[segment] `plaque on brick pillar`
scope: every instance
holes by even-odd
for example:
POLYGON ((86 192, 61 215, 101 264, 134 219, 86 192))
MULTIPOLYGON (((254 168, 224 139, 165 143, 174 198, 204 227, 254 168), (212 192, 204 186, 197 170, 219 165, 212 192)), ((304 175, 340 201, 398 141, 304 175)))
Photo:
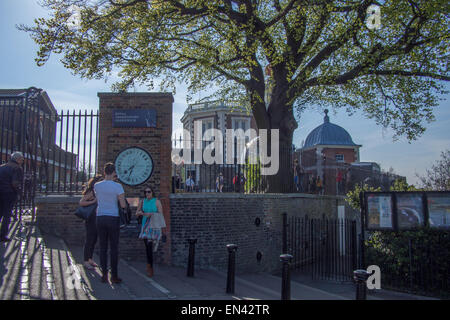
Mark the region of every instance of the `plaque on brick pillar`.
MULTIPOLYGON (((115 163, 119 180, 122 184, 127 198, 142 198, 144 188, 148 185, 152 186, 157 196, 161 201, 167 226, 168 240, 170 239, 170 215, 169 198, 171 183, 171 142, 172 126, 173 96, 169 93, 98 93, 99 105, 98 169, 102 171, 105 163, 110 162, 115 163)), ((169 245, 164 257, 167 262, 170 258, 169 245)))

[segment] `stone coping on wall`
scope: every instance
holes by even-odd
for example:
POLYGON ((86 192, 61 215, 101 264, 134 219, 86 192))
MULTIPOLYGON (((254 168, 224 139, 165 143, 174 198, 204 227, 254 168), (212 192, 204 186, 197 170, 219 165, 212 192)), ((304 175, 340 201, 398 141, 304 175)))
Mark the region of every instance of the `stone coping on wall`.
POLYGON ((35 198, 35 203, 68 203, 79 202, 82 197, 82 195, 67 195, 59 194, 57 195, 37 195, 35 198))
MULTIPOLYGON (((225 193, 179 193, 175 194, 170 194, 169 199, 196 199, 200 198, 205 199, 246 199, 252 198, 269 199, 274 198, 278 199, 297 198, 313 199, 336 200, 345 200, 345 196, 314 195, 310 194, 278 194, 274 193, 258 194, 225 193)), ((65 195, 59 194, 57 195, 38 195, 35 199, 35 203, 70 203, 79 202, 82 196, 83 195, 65 195)), ((137 198, 126 198, 132 207, 137 206, 134 203, 137 198)))
POLYGON ((115 97, 122 96, 126 97, 127 96, 131 97, 138 96, 143 96, 162 97, 173 97, 172 93, 164 92, 125 92, 121 93, 107 92, 98 92, 97 95, 99 97, 104 96, 108 96, 115 97))
POLYGON ((194 199, 199 198, 210 199, 223 198, 232 199, 255 198, 275 198, 279 199, 288 198, 298 198, 321 199, 328 199, 345 200, 345 196, 316 195, 312 194, 299 193, 281 194, 275 193, 255 194, 233 193, 202 192, 195 192, 191 193, 182 193, 170 194, 169 199, 194 199))
MULTIPOLYGON (((82 195, 75 194, 77 195, 70 195, 59 194, 55 195, 37 195, 35 198, 35 203, 77 203, 81 200, 82 196, 82 195)), ((132 208, 137 206, 138 200, 138 198, 131 197, 127 197, 126 199, 132 208)))

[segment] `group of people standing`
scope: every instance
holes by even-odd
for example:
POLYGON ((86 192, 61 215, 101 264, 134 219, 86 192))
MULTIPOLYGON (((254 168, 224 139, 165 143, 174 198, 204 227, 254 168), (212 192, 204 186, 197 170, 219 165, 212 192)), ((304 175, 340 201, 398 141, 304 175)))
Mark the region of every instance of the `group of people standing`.
MULTIPOLYGON (((118 274, 119 240, 120 234, 120 223, 119 206, 124 210, 127 205, 125 197, 125 192, 122 186, 117 180, 117 176, 114 163, 107 163, 104 167, 104 176, 97 175, 89 180, 86 187, 83 192, 83 196, 80 202, 80 206, 89 206, 97 203, 97 208, 90 216, 86 222, 86 239, 84 249, 84 266, 89 269, 94 269, 99 267, 93 260, 94 248, 98 238, 100 247, 100 269, 102 273, 101 282, 108 282, 108 274, 107 251, 109 245, 110 249, 111 283, 119 283, 123 281, 118 274)), ((146 186, 143 199, 140 199, 136 214, 141 223, 141 230, 139 236, 144 242, 146 250, 147 260, 147 276, 153 277, 153 252, 157 250, 158 243, 162 237, 162 233, 166 226, 165 224, 161 202, 157 199, 153 190, 150 186, 146 186)))
POLYGON ((318 176, 316 177, 312 175, 306 174, 304 170, 297 159, 294 162, 294 185, 297 192, 301 192, 323 194, 324 192, 324 181, 318 176))

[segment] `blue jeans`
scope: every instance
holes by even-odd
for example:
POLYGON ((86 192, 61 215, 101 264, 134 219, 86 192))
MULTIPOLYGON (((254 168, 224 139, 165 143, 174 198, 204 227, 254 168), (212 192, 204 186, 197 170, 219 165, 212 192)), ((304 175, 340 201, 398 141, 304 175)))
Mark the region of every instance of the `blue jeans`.
POLYGON ((0 230, 0 238, 3 238, 7 236, 9 231, 9 226, 11 218, 11 214, 15 204, 17 197, 16 193, 10 192, 1 192, 0 195, 0 218, 2 218, 2 222, 0 230))
POLYGON ((102 216, 97 216, 97 230, 100 248, 100 267, 102 271, 103 275, 106 275, 108 270, 107 267, 107 259, 108 243, 110 247, 110 255, 111 273, 113 277, 118 277, 118 251, 120 231, 120 217, 102 216))

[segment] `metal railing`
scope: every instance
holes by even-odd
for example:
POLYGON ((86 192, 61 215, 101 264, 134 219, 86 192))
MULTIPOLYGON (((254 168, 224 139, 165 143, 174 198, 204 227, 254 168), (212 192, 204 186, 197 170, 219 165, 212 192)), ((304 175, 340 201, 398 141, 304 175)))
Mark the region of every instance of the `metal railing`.
POLYGON ((60 115, 56 115, 43 118, 42 128, 44 132, 49 131, 54 138, 50 139, 45 147, 42 151, 43 157, 46 161, 41 162, 39 174, 39 179, 36 186, 38 192, 47 193, 80 193, 84 184, 98 171, 97 164, 98 134, 99 116, 98 112, 90 111, 80 111, 66 112, 62 111, 60 115))
MULTIPOLYGON (((172 164, 172 193, 196 192, 253 193, 266 193, 270 177, 262 174, 262 165, 258 159, 252 163, 249 159, 248 154, 244 155, 234 155, 233 159, 233 163, 226 163, 226 157, 224 152, 223 164, 206 164, 206 162, 186 164, 187 163, 172 164)), ((280 167, 289 168, 284 178, 280 190, 284 193, 292 192, 294 185, 292 159, 293 153, 291 148, 280 148, 280 167)), ((183 140, 173 140, 173 145, 183 146, 183 140)), ((191 150, 191 159, 194 160, 195 150, 191 150)), ((237 145, 237 140, 234 140, 235 145, 234 150, 238 150, 237 145)), ((203 153, 203 148, 197 151, 203 153)))
POLYGON ((308 274, 314 279, 319 279, 341 281, 352 281, 353 271, 356 267, 357 263, 357 246, 356 221, 347 219, 308 219, 308 217, 302 217, 288 216, 284 213, 283 232, 283 251, 294 256, 291 264, 292 268, 302 273, 308 274))
MULTIPOLYGON (((380 241, 372 241, 373 233, 365 242, 365 265, 379 265, 381 272, 381 284, 382 288, 407 292, 415 294, 440 297, 446 299, 450 298, 450 232, 446 231, 436 231, 437 235, 433 236, 433 242, 430 236, 426 240, 412 237, 397 236, 394 243, 391 242, 387 245, 381 245, 380 241)), ((378 237, 381 231, 375 233, 378 237)))
POLYGON ((22 190, 17 206, 20 212, 23 207, 34 208, 34 200, 36 193, 58 193, 69 194, 81 192, 83 185, 94 175, 97 170, 98 112, 89 111, 63 111, 58 115, 45 107, 40 99, 42 89, 30 88, 20 95, 0 96, 0 159, 2 163, 6 162, 13 151, 21 151, 24 155, 24 178, 22 190))

